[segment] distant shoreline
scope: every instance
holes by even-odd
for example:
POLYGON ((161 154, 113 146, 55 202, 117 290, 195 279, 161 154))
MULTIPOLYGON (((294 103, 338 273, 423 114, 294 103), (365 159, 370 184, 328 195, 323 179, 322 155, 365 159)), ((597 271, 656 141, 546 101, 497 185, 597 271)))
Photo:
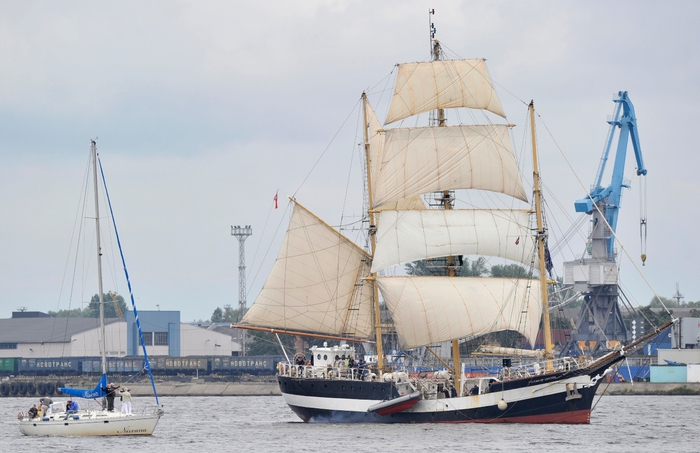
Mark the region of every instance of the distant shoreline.
MULTIPOLYGON (((281 395, 278 384, 274 381, 242 382, 167 382, 157 383, 158 396, 250 396, 281 395)), ((700 395, 700 383, 654 383, 644 382, 608 383, 602 382, 598 389, 597 394, 616 395, 700 395)), ((153 394, 150 384, 139 383, 130 386, 132 395, 147 396, 153 394)))
MULTIPOLYGON (((157 380, 156 386, 159 396, 277 396, 281 395, 277 382, 272 378, 259 378, 259 380, 230 382, 222 381, 206 381, 202 379, 165 381, 157 380)), ((602 395, 700 395, 700 383, 661 383, 639 382, 611 383, 602 382, 595 393, 602 395)), ((115 381, 116 384, 127 386, 133 396, 144 397, 152 395, 152 388, 150 382, 131 383, 115 381)), ((80 384, 67 380, 66 386, 87 388, 84 384, 80 384)), ((61 399, 62 395, 55 395, 56 399, 61 399)))

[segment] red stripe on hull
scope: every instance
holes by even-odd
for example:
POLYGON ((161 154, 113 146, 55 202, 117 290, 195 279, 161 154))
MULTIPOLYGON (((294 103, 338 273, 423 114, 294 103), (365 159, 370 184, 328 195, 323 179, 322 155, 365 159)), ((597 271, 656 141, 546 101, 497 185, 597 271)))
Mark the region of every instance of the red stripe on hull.
POLYGON ((390 406, 386 408, 376 411, 376 413, 382 416, 389 415, 409 409, 414 406, 417 402, 419 398, 415 398, 396 405, 390 406))
POLYGON ((532 424, 590 424, 590 410, 580 410, 574 411, 551 414, 513 417, 507 417, 488 419, 462 420, 451 422, 441 422, 444 423, 509 423, 532 424))

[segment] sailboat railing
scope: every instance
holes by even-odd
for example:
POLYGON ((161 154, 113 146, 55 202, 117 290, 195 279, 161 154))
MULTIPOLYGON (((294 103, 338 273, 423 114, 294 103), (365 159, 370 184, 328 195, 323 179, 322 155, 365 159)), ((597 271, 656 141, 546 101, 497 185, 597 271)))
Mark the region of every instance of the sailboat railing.
POLYGON ((148 373, 157 405, 160 404, 156 389, 154 378, 151 371, 150 364, 147 352, 142 330, 134 298, 131 284, 119 235, 109 195, 101 161, 98 157, 100 172, 104 187, 111 218, 114 227, 115 235, 126 279, 135 321, 139 335, 140 343, 141 344, 144 356, 144 367, 148 373))

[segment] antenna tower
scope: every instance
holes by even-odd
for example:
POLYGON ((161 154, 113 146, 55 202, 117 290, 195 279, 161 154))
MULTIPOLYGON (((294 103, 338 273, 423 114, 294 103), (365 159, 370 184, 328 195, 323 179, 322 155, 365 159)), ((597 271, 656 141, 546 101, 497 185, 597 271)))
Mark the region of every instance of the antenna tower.
POLYGON ((684 297, 685 296, 681 294, 679 288, 679 284, 680 283, 676 282, 676 291, 672 298, 676 299, 679 307, 681 306, 681 302, 684 297))
MULTIPOLYGON (((239 277, 238 281, 239 289, 238 293, 239 297, 239 309, 237 322, 240 322, 245 312, 247 303, 246 298, 245 248, 244 245, 245 241, 252 233, 252 228, 249 224, 244 227, 238 226, 231 226, 231 235, 236 237, 239 242, 239 277)), ((244 357, 246 354, 246 336, 244 331, 242 334, 242 353, 244 357)))

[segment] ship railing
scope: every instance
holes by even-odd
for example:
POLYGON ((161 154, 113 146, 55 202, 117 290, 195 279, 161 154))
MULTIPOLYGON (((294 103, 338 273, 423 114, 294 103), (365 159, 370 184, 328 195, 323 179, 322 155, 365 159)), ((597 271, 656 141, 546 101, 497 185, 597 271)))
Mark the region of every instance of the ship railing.
POLYGON ((577 358, 571 357, 564 357, 546 361, 540 361, 525 365, 510 367, 503 367, 499 375, 499 379, 503 380, 518 379, 543 374, 550 370, 557 372, 564 371, 572 371, 586 367, 592 362, 589 358, 582 356, 577 358))
POLYGON ((286 362, 279 362, 279 374, 283 376, 317 379, 359 380, 363 380, 370 376, 370 371, 366 368, 360 368, 340 366, 324 366, 302 365, 297 365, 286 362))

